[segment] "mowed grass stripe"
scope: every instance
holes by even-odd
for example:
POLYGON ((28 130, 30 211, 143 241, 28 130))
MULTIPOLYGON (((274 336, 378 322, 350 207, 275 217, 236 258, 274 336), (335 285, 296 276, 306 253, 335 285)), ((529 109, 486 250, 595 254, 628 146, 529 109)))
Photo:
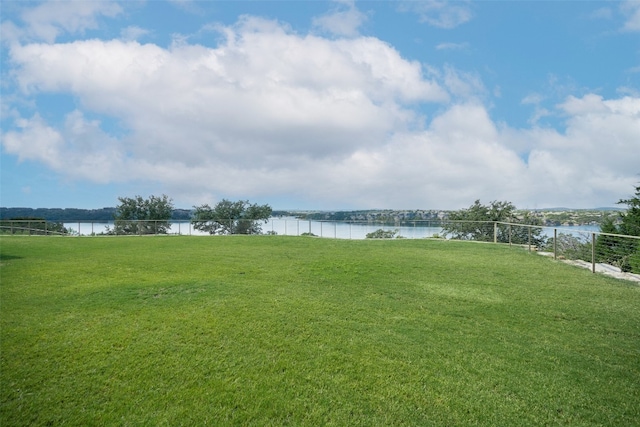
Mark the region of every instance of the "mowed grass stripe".
POLYGON ((579 269, 508 246, 434 240, 353 241, 271 236, 173 237, 70 238, 0 238, 1 425, 447 425, 639 425, 640 418, 640 287, 579 269))

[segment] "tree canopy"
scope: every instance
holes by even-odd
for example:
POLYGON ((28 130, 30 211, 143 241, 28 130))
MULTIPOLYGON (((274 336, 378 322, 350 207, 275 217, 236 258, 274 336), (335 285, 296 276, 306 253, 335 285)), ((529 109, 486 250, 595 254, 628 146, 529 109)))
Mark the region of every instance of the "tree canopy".
POLYGON ((169 220, 171 219, 173 208, 172 200, 168 196, 164 195, 157 197, 153 195, 146 199, 138 195, 132 198, 126 197, 119 197, 120 204, 116 208, 114 216, 114 229, 107 232, 110 234, 166 234, 170 228, 169 220))
POLYGON ((635 189, 635 195, 627 199, 620 200, 617 204, 626 204, 628 207, 626 211, 620 214, 618 225, 611 220, 604 222, 601 226, 601 232, 606 234, 599 235, 596 244, 597 261, 619 266, 624 271, 640 272, 640 241, 635 239, 609 235, 614 234, 629 236, 640 236, 640 183, 635 189))
POLYGON ((542 225, 540 220, 531 216, 527 213, 520 217, 516 216, 516 208, 511 202, 503 201, 493 201, 488 205, 484 205, 477 199, 469 208, 451 212, 448 217, 448 221, 443 224, 443 234, 454 239, 482 241, 493 241, 495 232, 496 241, 504 243, 510 242, 520 244, 530 243, 539 246, 547 240, 542 235, 542 229, 533 227, 512 227, 506 224, 500 224, 500 222, 528 225, 542 225), (498 223, 495 227, 493 223, 498 223))
POLYGON ((640 236, 640 183, 635 188, 635 195, 627 199, 620 200, 617 204, 626 204, 627 208, 626 212, 620 214, 621 222, 619 229, 620 234, 635 236, 640 236))
POLYGON ((207 204, 199 206, 194 206, 195 210, 192 219, 193 227, 198 230, 206 232, 210 234, 260 234, 262 223, 266 223, 272 214, 272 208, 267 204, 263 205, 253 204, 243 200, 232 202, 224 198, 213 207, 207 204))

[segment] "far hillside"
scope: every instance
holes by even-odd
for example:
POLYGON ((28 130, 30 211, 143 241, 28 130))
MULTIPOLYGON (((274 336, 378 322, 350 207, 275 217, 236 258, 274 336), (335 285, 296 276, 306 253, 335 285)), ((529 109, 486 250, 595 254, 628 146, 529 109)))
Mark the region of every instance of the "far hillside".
MULTIPOLYGON (((377 210, 328 211, 273 210, 273 216, 294 216, 301 219, 324 221, 365 221, 388 222, 443 220, 447 219, 451 211, 443 210, 377 210)), ((20 218, 37 218, 52 221, 113 221, 116 207, 107 207, 96 209, 0 207, 0 220, 20 218)), ((545 226, 600 225, 607 218, 617 221, 620 213, 624 209, 612 208, 582 209, 556 208, 529 211, 525 210, 519 211, 522 215, 526 212, 535 217, 540 218, 545 226)), ((193 211, 189 209, 173 209, 171 220, 187 220, 191 219, 193 211)))
MULTIPOLYGON (((113 221, 116 211, 116 207, 106 207, 99 209, 58 208, 26 208, 20 207, 14 208, 0 207, 0 219, 4 220, 8 219, 23 218, 35 218, 44 219, 50 221, 76 221, 80 220, 87 221, 113 221)), ((185 209, 173 209, 171 219, 176 220, 189 220, 191 217, 191 210, 185 209)))
MULTIPOLYGON (((452 211, 440 210, 359 210, 357 211, 323 211, 287 212, 287 214, 303 219, 334 221, 367 221, 390 222, 417 221, 435 221, 448 219, 452 211)), ((615 222, 619 220, 619 214, 624 209, 610 208, 599 208, 597 209, 560 209, 538 210, 531 211, 527 210, 517 210, 516 215, 534 217, 540 219, 545 226, 599 225, 609 218, 615 222)))

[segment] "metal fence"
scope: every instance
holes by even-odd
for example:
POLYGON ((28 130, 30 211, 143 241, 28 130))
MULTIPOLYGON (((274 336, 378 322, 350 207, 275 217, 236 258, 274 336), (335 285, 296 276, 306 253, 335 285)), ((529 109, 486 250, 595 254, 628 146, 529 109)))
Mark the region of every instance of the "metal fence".
MULTIPOLYGON (((410 238, 434 238, 491 242, 497 244, 515 245, 562 260, 572 260, 584 266, 589 266, 593 272, 612 270, 623 272, 640 273, 640 237, 611 234, 597 231, 598 226, 592 226, 588 229, 577 227, 552 227, 502 222, 429 220, 367 221, 325 221, 287 218, 271 218, 261 225, 261 234, 297 236, 309 236, 339 239, 410 238)), ((0 234, 32 235, 93 236, 120 235, 211 235, 196 228, 192 221, 123 221, 113 222, 85 221, 66 221, 62 222, 38 220, 0 220, 0 234)), ((217 229, 222 234, 233 234, 234 220, 220 221, 225 227, 217 229)))
MULTIPOLYGON (((529 251, 537 251, 544 255, 553 256, 554 259, 574 261, 577 265, 590 268, 592 272, 621 273, 631 273, 640 274, 640 236, 632 236, 615 234, 586 230, 577 230, 569 228, 545 227, 517 224, 508 224, 509 228, 522 236, 527 235, 527 242, 523 246, 527 247, 529 251)), ((495 226, 506 225, 497 222, 495 226)))

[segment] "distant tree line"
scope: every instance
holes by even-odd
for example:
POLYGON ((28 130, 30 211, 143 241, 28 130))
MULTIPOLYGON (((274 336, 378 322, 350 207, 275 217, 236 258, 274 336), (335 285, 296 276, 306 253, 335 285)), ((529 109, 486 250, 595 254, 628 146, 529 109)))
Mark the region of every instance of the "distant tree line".
MULTIPOLYGON (((71 222, 80 220, 85 221, 100 221, 109 222, 115 220, 117 207, 106 207, 99 209, 56 208, 46 208, 0 207, 0 220, 24 218, 33 218, 42 219, 50 221, 71 222)), ((172 209, 170 220, 189 220, 192 214, 192 210, 188 209, 172 209)))
MULTIPOLYGON (((326 221, 347 221, 360 222, 364 221, 390 225, 403 225, 412 224, 416 221, 428 221, 435 227, 439 221, 448 219, 451 211, 425 210, 369 210, 314 212, 308 212, 277 210, 272 210, 272 216, 290 216, 305 220, 326 221)), ((97 221, 108 222, 113 221, 116 213, 116 207, 106 207, 98 209, 60 208, 48 208, 0 207, 0 219, 37 218, 52 221, 71 222, 80 220, 85 221, 97 221)), ((580 211, 554 212, 533 212, 532 216, 540 218, 545 226, 554 226, 586 224, 601 224, 610 219, 619 225, 618 211, 596 211, 582 210, 580 211)), ((190 220, 195 209, 183 209, 173 208, 170 220, 190 220)))
POLYGON ((354 211, 338 211, 293 213, 298 219, 321 221, 351 221, 355 222, 368 221, 385 224, 394 224, 399 225, 414 221, 425 221, 423 220, 437 221, 441 218, 444 211, 430 210, 358 210, 354 211))
MULTIPOLYGON (((451 219, 451 214, 455 214, 460 211, 442 210, 388 210, 323 211, 313 212, 287 212, 283 214, 293 216, 304 220, 358 222, 373 222, 386 225, 411 225, 418 221, 427 221, 430 226, 439 226, 439 222, 451 219)), ((527 215, 531 218, 537 218, 540 225, 554 227, 578 225, 598 225, 603 223, 608 219, 617 221, 618 210, 614 208, 590 210, 586 209, 572 210, 568 209, 556 211, 534 210, 534 211, 514 209, 511 213, 516 217, 527 215)))

